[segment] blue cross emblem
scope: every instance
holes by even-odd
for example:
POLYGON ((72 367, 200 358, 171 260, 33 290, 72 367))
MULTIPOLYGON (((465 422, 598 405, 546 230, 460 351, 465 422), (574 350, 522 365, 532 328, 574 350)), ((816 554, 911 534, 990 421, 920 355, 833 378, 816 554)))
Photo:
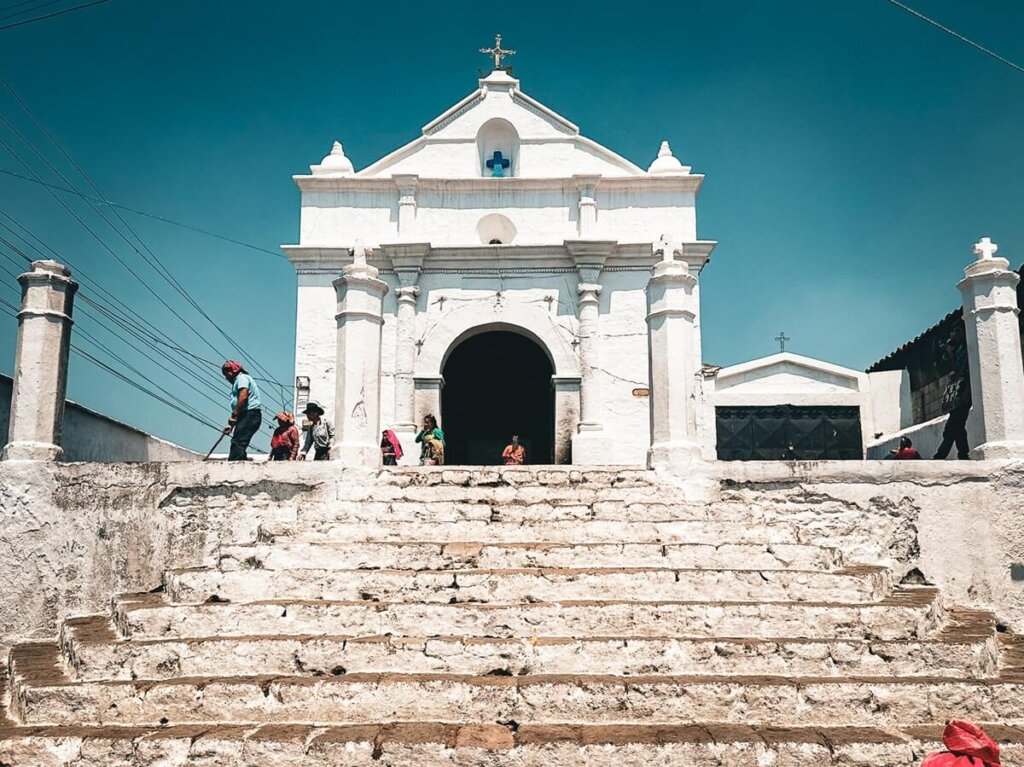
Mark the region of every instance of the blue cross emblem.
POLYGON ((503 157, 501 150, 494 152, 492 159, 486 161, 486 167, 491 170, 492 177, 505 177, 505 169, 510 168, 510 160, 503 157))

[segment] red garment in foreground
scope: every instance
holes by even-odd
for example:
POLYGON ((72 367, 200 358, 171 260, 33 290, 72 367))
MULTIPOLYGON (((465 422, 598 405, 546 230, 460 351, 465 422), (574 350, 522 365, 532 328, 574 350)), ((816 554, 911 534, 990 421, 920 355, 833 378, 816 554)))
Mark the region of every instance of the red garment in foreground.
POLYGON ((948 750, 930 755, 922 762, 921 767, 1001 767, 999 760, 999 746, 979 727, 970 722, 959 720, 952 720, 947 725, 943 734, 943 742, 948 750))

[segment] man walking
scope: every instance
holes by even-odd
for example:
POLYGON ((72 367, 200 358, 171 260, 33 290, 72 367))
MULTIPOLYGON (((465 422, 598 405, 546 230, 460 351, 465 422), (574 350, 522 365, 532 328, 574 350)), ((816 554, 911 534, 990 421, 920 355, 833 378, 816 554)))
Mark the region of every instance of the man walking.
POLYGON ((247 449, 251 440, 261 426, 262 418, 260 395, 256 383, 239 362, 230 359, 222 365, 222 374, 232 384, 231 399, 231 414, 223 431, 224 435, 231 435, 231 440, 228 461, 247 461, 247 449))

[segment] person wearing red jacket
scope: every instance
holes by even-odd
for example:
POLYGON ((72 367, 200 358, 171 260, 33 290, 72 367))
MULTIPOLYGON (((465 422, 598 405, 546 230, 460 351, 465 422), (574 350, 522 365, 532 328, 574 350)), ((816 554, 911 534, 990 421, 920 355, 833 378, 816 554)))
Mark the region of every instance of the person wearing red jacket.
POLYGON ((294 421, 294 417, 291 413, 283 411, 276 415, 275 419, 278 423, 271 440, 271 447, 270 460, 277 461, 296 461, 299 449, 300 436, 294 421))
POLYGON ((894 460, 914 460, 923 458, 920 454, 914 447, 910 438, 904 436, 900 438, 899 447, 890 451, 890 458, 894 460))
POLYGON ((979 727, 971 722, 960 720, 952 720, 947 724, 942 738, 947 750, 929 755, 921 762, 921 767, 1000 767, 1000 749, 998 744, 979 727))

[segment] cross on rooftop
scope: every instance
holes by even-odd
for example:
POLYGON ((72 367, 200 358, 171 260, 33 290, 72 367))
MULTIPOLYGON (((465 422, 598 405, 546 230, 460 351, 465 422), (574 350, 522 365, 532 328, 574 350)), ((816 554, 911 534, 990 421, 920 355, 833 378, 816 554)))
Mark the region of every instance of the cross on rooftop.
POLYGON ((973 247, 973 252, 981 260, 991 260, 998 249, 998 245, 990 240, 987 236, 981 238, 973 247))
POLYGON ((785 353, 786 349, 786 343, 791 340, 791 339, 784 334, 784 331, 780 331, 780 335, 773 339, 780 343, 780 351, 785 353))
POLYGON ((491 48, 480 48, 480 54, 490 55, 494 57, 494 70, 502 69, 502 60, 506 57, 515 55, 517 51, 510 49, 503 49, 501 46, 502 37, 499 33, 496 37, 495 47, 491 48))

